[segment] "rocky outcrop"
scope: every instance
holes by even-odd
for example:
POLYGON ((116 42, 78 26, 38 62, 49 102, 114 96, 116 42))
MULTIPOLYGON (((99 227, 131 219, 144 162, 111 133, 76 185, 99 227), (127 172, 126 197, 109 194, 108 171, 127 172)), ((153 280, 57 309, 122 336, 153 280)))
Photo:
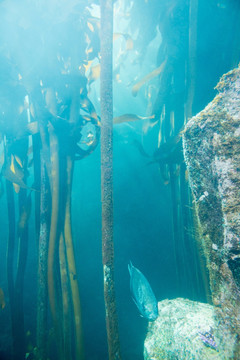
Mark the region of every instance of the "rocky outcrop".
POLYGON ((240 348, 238 340, 240 336, 240 67, 224 75, 217 86, 218 94, 206 108, 187 123, 183 137, 184 156, 189 174, 189 179, 199 224, 200 236, 206 259, 209 273, 213 304, 215 305, 215 316, 218 323, 218 334, 230 331, 235 342, 233 346, 234 354, 233 358, 240 359, 240 348))
POLYGON ((158 303, 159 317, 154 322, 150 322, 148 328, 148 333, 144 345, 144 360, 172 360, 181 359, 188 360, 192 359, 199 360, 208 359, 217 360, 230 359, 233 354, 233 340, 230 333, 225 333, 225 338, 218 337, 216 329, 217 327, 214 316, 214 306, 184 299, 178 298, 173 300, 165 300, 158 303))

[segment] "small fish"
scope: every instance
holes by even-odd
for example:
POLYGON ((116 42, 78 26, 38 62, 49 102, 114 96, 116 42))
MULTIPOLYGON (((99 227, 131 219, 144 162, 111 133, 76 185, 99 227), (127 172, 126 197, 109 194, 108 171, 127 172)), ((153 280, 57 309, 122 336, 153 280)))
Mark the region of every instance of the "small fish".
POLYGON ((130 288, 132 295, 133 299, 141 314, 144 317, 150 321, 156 320, 158 316, 158 304, 155 296, 151 287, 149 283, 143 274, 137 268, 133 266, 131 262, 129 263, 128 268, 130 275, 130 288))
POLYGON ((5 300, 4 292, 3 291, 1 287, 0 290, 0 306, 2 310, 4 309, 6 305, 5 300))
POLYGON ((133 114, 123 114, 125 115, 118 116, 113 118, 113 124, 120 124, 122 123, 135 121, 142 120, 152 119, 156 116, 155 115, 143 117, 144 116, 140 116, 133 114))

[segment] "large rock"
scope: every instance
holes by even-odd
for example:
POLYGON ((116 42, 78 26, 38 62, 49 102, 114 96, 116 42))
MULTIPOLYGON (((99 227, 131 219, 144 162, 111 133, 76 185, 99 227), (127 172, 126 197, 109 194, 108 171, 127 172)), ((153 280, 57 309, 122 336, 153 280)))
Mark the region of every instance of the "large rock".
POLYGON ((206 259, 209 273, 213 304, 215 305, 215 317, 218 322, 217 330, 219 334, 231 332, 232 338, 236 340, 233 344, 234 359, 240 359, 240 348, 238 339, 240 338, 240 67, 223 76, 217 86, 218 94, 210 104, 201 112, 187 123, 183 137, 184 157, 188 167, 190 186, 192 190, 199 226, 200 236, 206 259))
POLYGON ((188 360, 193 359, 198 360, 203 360, 212 359, 217 360, 230 359, 233 355, 233 346, 234 340, 230 333, 225 332, 224 336, 218 337, 217 326, 214 316, 214 306, 192 301, 185 299, 178 298, 173 300, 165 300, 158 303, 159 315, 155 321, 149 323, 147 336, 144 345, 144 360, 188 360))

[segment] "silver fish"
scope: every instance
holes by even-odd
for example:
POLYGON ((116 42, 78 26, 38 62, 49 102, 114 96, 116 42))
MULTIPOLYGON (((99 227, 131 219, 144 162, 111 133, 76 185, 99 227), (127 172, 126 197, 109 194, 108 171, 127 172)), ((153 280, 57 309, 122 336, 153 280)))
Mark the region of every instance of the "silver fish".
POLYGON ((149 283, 143 274, 137 268, 133 266, 131 262, 129 263, 128 268, 130 275, 130 288, 132 295, 133 299, 141 314, 144 317, 150 321, 155 321, 158 316, 158 304, 155 296, 151 287, 149 283))

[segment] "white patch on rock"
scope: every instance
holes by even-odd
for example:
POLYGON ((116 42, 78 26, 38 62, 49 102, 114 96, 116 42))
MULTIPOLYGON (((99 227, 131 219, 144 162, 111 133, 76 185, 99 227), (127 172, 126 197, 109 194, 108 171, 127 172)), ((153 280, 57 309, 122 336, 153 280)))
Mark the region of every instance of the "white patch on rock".
POLYGON ((236 129, 234 133, 235 138, 236 137, 240 137, 240 127, 236 129))
POLYGON ((214 244, 212 244, 212 249, 216 251, 218 250, 218 248, 217 244, 212 243, 214 244))
POLYGON ((202 194, 198 200, 198 203, 200 200, 200 202, 204 200, 209 194, 207 191, 204 191, 203 196, 202 194))

